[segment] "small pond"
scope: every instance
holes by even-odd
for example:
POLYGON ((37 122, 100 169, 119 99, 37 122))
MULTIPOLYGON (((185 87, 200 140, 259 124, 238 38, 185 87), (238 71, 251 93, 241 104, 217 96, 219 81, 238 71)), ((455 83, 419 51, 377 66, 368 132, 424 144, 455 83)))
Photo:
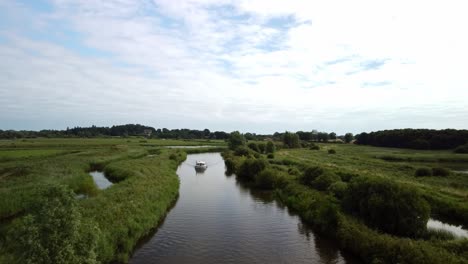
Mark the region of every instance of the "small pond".
POLYGON ((95 183, 100 190, 105 189, 114 184, 108 180, 105 176, 103 172, 99 171, 92 171, 88 173, 92 176, 92 177, 95 183))

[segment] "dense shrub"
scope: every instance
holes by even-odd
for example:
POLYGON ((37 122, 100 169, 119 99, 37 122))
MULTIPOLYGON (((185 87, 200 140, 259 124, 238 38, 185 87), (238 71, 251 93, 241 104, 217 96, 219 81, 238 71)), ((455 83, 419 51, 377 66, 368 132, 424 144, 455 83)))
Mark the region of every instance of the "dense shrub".
POLYGON ((250 149, 244 146, 240 146, 236 148, 235 152, 234 152, 236 156, 247 156, 251 154, 253 152, 250 149))
POLYGON ((345 194, 348 187, 348 184, 344 182, 340 181, 335 181, 337 182, 332 183, 328 189, 329 192, 339 199, 343 199, 345 194))
POLYGON ((257 159, 249 158, 244 161, 240 166, 237 172, 237 176, 246 180, 254 180, 256 176, 257 175, 263 170, 266 168, 267 164, 266 160, 261 159, 257 159))
POLYGON ((278 171, 275 170, 271 168, 267 168, 256 175, 255 179, 255 183, 257 187, 264 189, 273 189, 276 185, 277 180, 279 176, 278 175, 278 171))
POLYGON ((352 179, 359 176, 360 175, 352 173, 346 172, 337 172, 337 175, 340 176, 341 180, 345 182, 349 182, 352 179))
POLYGON ((301 173, 296 167, 290 167, 288 170, 288 174, 297 176, 302 174, 301 173))
POLYGON ((236 170, 237 169, 236 164, 236 162, 231 158, 225 158, 224 160, 226 169, 226 173, 229 175, 233 174, 236 170))
POLYGON ((450 171, 450 170, 445 168, 439 167, 436 167, 432 168, 432 175, 435 176, 440 176, 444 177, 449 176, 451 172, 450 171))
POLYGON ((266 144, 264 143, 260 143, 259 142, 258 147, 260 153, 265 153, 266 148, 266 144))
POLYGON ((312 150, 320 150, 320 148, 317 144, 311 143, 309 149, 312 150))
POLYGON ((80 213, 73 192, 60 185, 53 185, 42 188, 40 198, 37 202, 37 206, 33 207, 29 213, 18 222, 15 225, 9 235, 9 239, 17 246, 13 249, 21 259, 21 263, 87 263, 96 263, 96 254, 95 250, 97 245, 98 229, 93 223, 84 221, 80 213))
POLYGON ((415 172, 415 176, 417 177, 432 176, 432 170, 430 168, 422 167, 423 168, 418 168, 415 172))
POLYGON ((312 182, 319 176, 323 174, 324 172, 323 168, 317 166, 314 166, 306 168, 301 178, 300 179, 301 183, 305 185, 312 186, 312 182))
POLYGON ((459 146, 453 151, 456 153, 464 154, 468 153, 468 144, 464 144, 464 145, 459 146))
POLYGON ((260 152, 260 151, 257 144, 253 142, 252 142, 248 144, 248 148, 249 148, 254 151, 256 152, 260 152))
POLYGON ((328 152, 328 154, 336 154, 336 150, 332 149, 329 149, 328 152))
POLYGON ((268 153, 274 153, 276 150, 275 144, 271 141, 268 141, 266 145, 266 147, 265 152, 268 153))
POLYGON ((312 187, 313 187, 318 190, 323 191, 327 190, 330 186, 332 184, 336 182, 341 181, 340 177, 330 172, 326 172, 321 175, 317 177, 313 182, 312 180, 312 187))
POLYGON ((267 158, 270 159, 274 159, 274 157, 275 157, 273 153, 268 153, 267 158))
POLYGON ((346 210, 360 217, 370 226, 391 234, 414 237, 419 236, 425 232, 427 222, 429 218, 430 208, 428 204, 421 196, 415 188, 400 184, 386 179, 366 177, 357 177, 351 181, 345 194, 343 203, 346 210))
POLYGON ((288 148, 298 148, 301 146, 300 143, 298 134, 286 131, 283 135, 283 140, 284 146, 286 146, 288 148))

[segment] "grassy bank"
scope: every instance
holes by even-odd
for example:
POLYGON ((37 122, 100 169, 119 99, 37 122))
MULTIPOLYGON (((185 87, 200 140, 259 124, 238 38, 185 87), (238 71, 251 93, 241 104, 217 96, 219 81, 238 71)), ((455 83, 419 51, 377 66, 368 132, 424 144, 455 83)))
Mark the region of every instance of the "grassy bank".
POLYGON ((416 177, 415 172, 420 166, 444 167, 445 163, 441 163, 441 157, 452 162, 466 158, 442 151, 419 151, 339 144, 319 144, 319 149, 283 149, 276 152, 269 160, 265 154, 241 151, 224 153, 228 172, 235 173, 240 180, 246 182, 254 188, 271 189, 276 193, 277 198, 297 213, 318 232, 335 239, 341 248, 354 254, 367 263, 467 263, 468 240, 439 235, 426 229, 425 221, 430 213, 442 216, 451 221, 466 223, 467 195, 466 176, 455 172, 442 176, 416 177), (405 161, 387 161, 379 158, 384 155, 425 156, 425 162, 405 161), (414 224, 414 233, 412 228, 401 229, 402 225, 409 225, 414 224), (350 209, 349 201, 360 208, 350 209), (390 212, 391 218, 384 216, 390 212), (371 196, 365 197, 369 191, 371 196), (416 221, 420 216, 422 221, 416 221))
POLYGON ((178 164, 185 159, 186 153, 182 150, 161 148, 157 146, 184 145, 196 146, 201 145, 219 145, 223 142, 203 141, 152 140, 132 138, 121 139, 45 139, 23 140, 14 142, 6 141, 0 142, 0 213, 0 263, 24 263, 24 257, 21 252, 15 251, 15 237, 11 230, 27 216, 32 214, 44 194, 43 189, 53 185, 65 186, 67 190, 72 190, 74 194, 85 194, 87 198, 76 200, 77 208, 82 218, 81 222, 89 221, 96 228, 96 260, 103 263, 116 262, 126 262, 138 240, 148 234, 161 220, 178 195, 179 182, 175 172, 178 164), (103 170, 108 178, 116 184, 107 189, 99 190, 88 172, 95 169, 103 170))

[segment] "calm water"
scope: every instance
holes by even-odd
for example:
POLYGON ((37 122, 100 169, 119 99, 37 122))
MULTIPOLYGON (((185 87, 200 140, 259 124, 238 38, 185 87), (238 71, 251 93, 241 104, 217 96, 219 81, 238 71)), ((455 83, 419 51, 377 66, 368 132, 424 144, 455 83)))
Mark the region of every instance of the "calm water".
POLYGON ((181 182, 179 199, 155 234, 134 253, 130 263, 358 263, 339 251, 333 243, 316 236, 302 223, 298 217, 290 214, 287 209, 278 204, 266 193, 256 193, 244 188, 236 181, 235 176, 225 176, 223 158, 217 153, 187 155, 187 159, 177 170, 181 182), (198 160, 207 161, 208 169, 202 173, 197 173, 192 165, 198 160))
POLYGON ((88 173, 93 177, 93 179, 99 189, 105 189, 111 186, 113 183, 108 180, 105 176, 103 172, 97 171, 92 171, 88 173))

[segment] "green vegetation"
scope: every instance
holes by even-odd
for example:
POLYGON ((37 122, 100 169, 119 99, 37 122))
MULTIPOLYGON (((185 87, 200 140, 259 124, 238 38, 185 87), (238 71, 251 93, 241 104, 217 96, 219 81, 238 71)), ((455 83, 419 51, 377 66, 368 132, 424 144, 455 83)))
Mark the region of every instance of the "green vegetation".
POLYGON ((245 137, 238 131, 234 131, 229 135, 228 142, 229 149, 234 150, 238 148, 238 147, 245 146, 246 142, 245 137))
POLYGON ((283 141, 284 145, 288 148, 296 148, 300 147, 299 137, 296 133, 286 132, 285 132, 283 136, 283 141))
POLYGON ((434 168, 437 174, 445 174, 438 168, 449 167, 452 163, 441 166, 440 157, 451 161, 459 159, 447 151, 419 151, 403 149, 390 149, 344 144, 327 144, 321 144, 318 151, 297 148, 293 149, 288 148, 277 151, 274 159, 266 159, 266 155, 257 156, 249 155, 239 155, 235 152, 224 152, 227 169, 236 174, 239 180, 248 183, 252 188, 272 189, 281 202, 297 213, 317 231, 336 240, 342 248, 358 256, 367 263, 467 263, 468 240, 458 239, 445 232, 426 229, 426 224, 431 213, 449 220, 468 223, 468 182, 465 174, 452 173, 448 169, 449 174, 443 177, 416 177, 433 175, 434 168), (382 156, 396 157, 398 161, 385 161, 382 156), (328 155, 328 150, 337 150, 335 155, 328 155), (409 157, 419 161, 414 162, 409 157))
POLYGON ((468 144, 464 144, 464 145, 459 146, 453 151, 456 153, 463 154, 467 154, 468 152, 468 144))
POLYGON ((0 204, 0 263, 95 263, 126 262, 138 241, 158 225, 177 198, 179 182, 175 172, 179 163, 185 159, 187 152, 210 151, 218 151, 226 149, 214 146, 224 145, 224 141, 204 140, 164 140, 131 138, 53 139, 4 140, 0 141, 0 204), (108 178, 116 183, 107 189, 99 191, 88 171, 103 170, 108 178), (213 148, 193 149, 169 149, 161 147, 169 145, 213 145, 213 148), (85 194, 85 199, 75 199, 77 194, 85 194))
POLYGON ((443 130, 423 129, 396 129, 392 130, 387 130, 368 133, 362 133, 357 136, 357 143, 359 144, 386 147, 408 148, 425 150, 430 149, 434 150, 451 149, 460 146, 459 151, 464 149, 462 145, 467 143, 468 135, 468 130, 463 130, 447 129, 443 130))

